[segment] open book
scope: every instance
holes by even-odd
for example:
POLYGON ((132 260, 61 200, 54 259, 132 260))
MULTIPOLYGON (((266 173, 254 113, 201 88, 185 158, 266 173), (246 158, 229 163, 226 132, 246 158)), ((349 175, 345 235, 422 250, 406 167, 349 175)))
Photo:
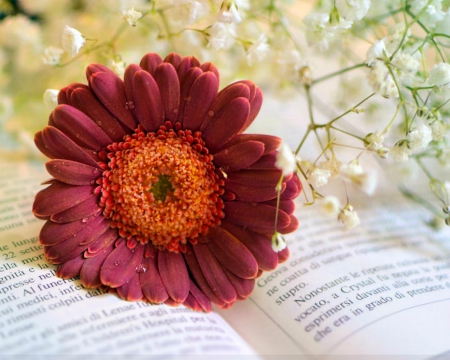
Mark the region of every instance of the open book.
POLYGON ((218 354, 229 355, 320 355, 416 355, 420 358, 443 357, 450 349, 450 228, 436 234, 424 224, 427 214, 422 213, 402 197, 390 194, 365 201, 358 209, 363 225, 345 234, 337 223, 303 207, 298 207, 299 231, 288 236, 291 258, 271 273, 262 274, 250 299, 238 303, 228 310, 214 310, 211 314, 196 313, 187 309, 126 302, 111 294, 104 294, 98 290, 84 288, 76 278, 65 280, 55 277, 55 266, 47 264, 37 234, 44 223, 34 218, 30 208, 40 182, 48 177, 42 165, 2 163, 0 176, 0 355, 18 354, 49 355, 55 354, 178 355, 218 354))

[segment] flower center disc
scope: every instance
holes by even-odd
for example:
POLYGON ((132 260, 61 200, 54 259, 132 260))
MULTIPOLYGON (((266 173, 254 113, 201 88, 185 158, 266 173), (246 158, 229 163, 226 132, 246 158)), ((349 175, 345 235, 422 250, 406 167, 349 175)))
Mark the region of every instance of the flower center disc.
POLYGON ((186 242, 196 243, 199 234, 206 233, 209 227, 218 224, 223 216, 223 203, 219 196, 223 192, 221 188, 223 183, 219 180, 210 156, 198 132, 192 136, 190 131, 175 131, 166 127, 155 133, 146 134, 139 128, 134 135, 125 137, 124 142, 108 146, 109 169, 103 173, 102 184, 102 198, 99 205, 104 204, 104 215, 113 220, 112 226, 120 229, 119 233, 122 237, 129 238, 133 236, 142 244, 150 242, 157 247, 177 252, 184 249, 186 242))

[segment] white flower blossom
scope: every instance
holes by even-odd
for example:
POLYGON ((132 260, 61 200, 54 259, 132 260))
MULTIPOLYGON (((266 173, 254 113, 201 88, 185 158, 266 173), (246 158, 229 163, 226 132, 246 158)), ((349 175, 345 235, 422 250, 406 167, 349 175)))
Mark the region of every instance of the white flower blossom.
POLYGON ((412 0, 410 4, 410 8, 413 13, 417 14, 424 9, 426 10, 420 15, 420 21, 428 27, 435 28, 436 24, 444 19, 445 14, 442 10, 442 0, 412 0))
POLYGON ((278 252, 279 252, 286 248, 287 245, 285 240, 281 234, 277 232, 275 232, 275 233, 272 237, 271 242, 273 251, 278 252))
POLYGON ((58 65, 60 62, 61 57, 64 52, 64 50, 60 48, 51 46, 48 47, 44 49, 44 54, 42 58, 42 60, 44 64, 53 65, 58 65))
POLYGON ((324 215, 329 216, 335 216, 339 214, 341 206, 339 199, 334 196, 327 196, 320 201, 319 206, 320 210, 324 215))
POLYGON ((348 204, 340 211, 340 212, 338 216, 338 220, 344 224, 344 230, 348 231, 360 224, 360 220, 355 210, 354 210, 352 205, 348 204))
POLYGON ((111 62, 110 68, 118 75, 121 77, 123 77, 125 71, 126 65, 127 64, 123 61, 122 60, 116 61, 113 59, 111 62))
POLYGON ((131 8, 127 10, 123 10, 121 13, 122 17, 123 20, 127 21, 130 26, 137 26, 137 24, 138 20, 142 17, 142 13, 137 11, 136 12, 132 6, 131 8))
POLYGON ((369 195, 372 195, 375 189, 377 181, 375 174, 364 171, 360 165, 358 160, 356 159, 347 164, 343 165, 341 168, 341 174, 342 178, 352 183, 363 191, 369 195))
POLYGON ((238 24, 242 21, 242 17, 241 17, 234 1, 231 1, 227 0, 222 3, 220 10, 216 17, 217 22, 230 23, 234 23, 238 24))
POLYGON ((334 38, 334 34, 327 30, 329 23, 330 18, 329 14, 312 11, 305 17, 303 21, 306 26, 306 35, 308 40, 312 43, 317 43, 322 50, 328 50, 329 46, 329 42, 334 38))
POLYGON ((382 61, 377 61, 372 64, 369 74, 369 80, 375 92, 379 93, 383 97, 395 99, 399 96, 398 89, 393 78, 389 71, 385 65, 382 61))
POLYGON ((395 55, 392 61, 393 68, 395 69, 398 76, 400 78, 404 77, 404 75, 413 75, 418 72, 420 68, 420 64, 414 57, 407 53, 400 51, 395 55))
POLYGON ((58 98, 59 90, 53 89, 48 89, 44 92, 43 97, 43 101, 46 106, 50 109, 54 109, 58 104, 58 98))
POLYGON ((412 153, 408 146, 408 142, 405 140, 401 140, 398 142, 390 149, 389 154, 393 157, 395 161, 400 162, 406 162, 412 153))
POLYGON ((319 166, 322 170, 323 169, 330 171, 330 177, 337 177, 339 174, 340 170, 341 162, 334 157, 331 158, 325 161, 322 161, 319 166))
POLYGON ((373 45, 369 47, 366 53, 366 63, 368 66, 372 66, 378 59, 382 59, 388 56, 387 51, 386 53, 386 48, 384 39, 379 40, 375 41, 373 45))
POLYGON ((247 53, 247 61, 249 66, 251 66, 255 63, 262 61, 266 56, 269 50, 269 46, 267 43, 267 38, 265 34, 261 34, 258 40, 248 48, 247 53))
POLYGON ((81 48, 85 43, 85 37, 77 30, 66 25, 63 31, 61 41, 62 48, 72 57, 76 56, 81 48))
POLYGON ((205 15, 209 11, 209 7, 207 3, 203 1, 183 0, 173 0, 173 3, 176 7, 170 11, 174 20, 178 21, 185 25, 189 25, 193 23, 205 15))
POLYGON ((219 22, 215 22, 212 27, 208 29, 208 39, 209 41, 207 46, 210 47, 214 48, 215 50, 219 50, 225 47, 228 35, 228 33, 226 25, 222 23, 219 22))
POLYGON ((369 9, 371 4, 371 0, 336 0, 335 5, 338 11, 340 16, 342 16, 345 20, 350 21, 356 21, 360 20, 365 17, 369 9))
POLYGON ((383 143, 386 133, 384 132, 377 131, 373 133, 370 133, 366 136, 364 141, 367 149, 371 150, 372 151, 377 151, 381 148, 383 147, 383 143))
POLYGON ((319 168, 320 167, 315 167, 309 174, 307 180, 314 188, 318 188, 323 186, 327 184, 329 179, 332 173, 328 170, 319 168))
POLYGON ((285 176, 295 172, 295 171, 297 167, 297 163, 296 158, 291 149, 286 144, 282 144, 278 150, 276 157, 276 160, 275 165, 278 169, 282 170, 283 175, 285 176))
POLYGON ((442 62, 438 64, 435 64, 431 71, 430 70, 429 79, 429 83, 433 85, 440 86, 444 86, 448 88, 450 88, 450 64, 442 62))
POLYGON ((432 123, 430 127, 431 127, 433 140, 438 141, 442 141, 447 133, 450 129, 450 125, 445 123, 441 120, 437 120, 432 123))
POLYGON ((409 132, 407 136, 408 144, 409 149, 413 152, 417 152, 422 150, 426 148, 431 141, 433 140, 431 128, 427 125, 423 123, 419 123, 416 127, 409 132))

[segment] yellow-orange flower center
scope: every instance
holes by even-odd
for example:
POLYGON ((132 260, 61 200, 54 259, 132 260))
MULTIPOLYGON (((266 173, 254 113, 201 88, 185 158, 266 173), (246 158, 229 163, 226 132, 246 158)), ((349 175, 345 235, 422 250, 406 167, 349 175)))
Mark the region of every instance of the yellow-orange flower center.
POLYGON ((169 122, 157 132, 145 134, 139 127, 133 135, 126 136, 123 142, 110 145, 108 155, 109 161, 101 179, 102 197, 100 201, 105 217, 112 219, 112 226, 118 228, 121 236, 129 239, 133 237, 142 244, 150 242, 158 248, 165 248, 172 251, 184 251, 186 242, 196 243, 199 234, 205 234, 210 227, 221 222, 223 203, 219 196, 223 193, 223 183, 215 172, 212 157, 204 146, 200 133, 193 134, 189 131, 174 130, 169 122))

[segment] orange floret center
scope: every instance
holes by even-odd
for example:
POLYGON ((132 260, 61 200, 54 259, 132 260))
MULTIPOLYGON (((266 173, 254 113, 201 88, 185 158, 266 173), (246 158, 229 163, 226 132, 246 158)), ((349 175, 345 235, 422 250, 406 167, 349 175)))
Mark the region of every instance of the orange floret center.
POLYGON ((223 182, 216 173, 211 156, 206 148, 199 132, 193 134, 188 130, 182 131, 177 123, 174 130, 169 121, 156 132, 145 133, 142 128, 138 128, 134 134, 126 136, 123 142, 110 145, 107 150, 108 166, 99 180, 102 195, 100 205, 106 218, 112 219, 112 227, 118 228, 121 236, 129 239, 133 237, 142 244, 150 242, 158 248, 177 252, 184 251, 186 242, 196 243, 199 234, 205 234, 211 226, 219 224, 223 215, 223 202, 220 196, 223 192, 223 182))

